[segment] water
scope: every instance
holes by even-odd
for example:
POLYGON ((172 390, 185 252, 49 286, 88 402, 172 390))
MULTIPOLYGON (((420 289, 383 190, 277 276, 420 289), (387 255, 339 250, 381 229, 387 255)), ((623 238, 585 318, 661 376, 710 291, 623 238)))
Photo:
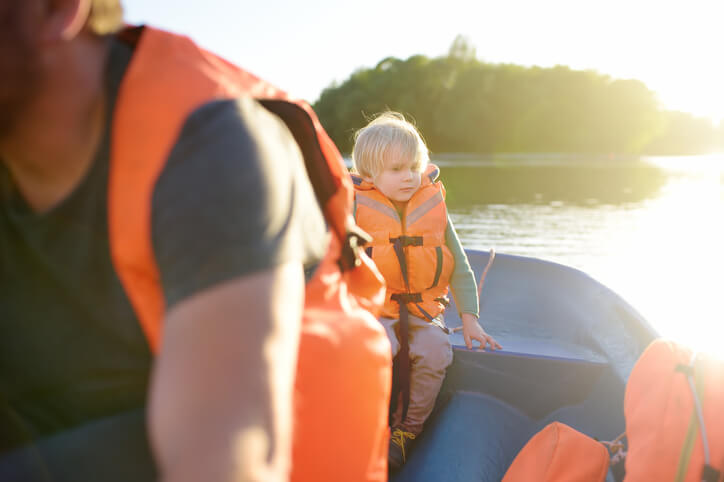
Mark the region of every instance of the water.
POLYGON ((462 241, 466 247, 542 258, 572 266, 584 271, 621 295, 664 336, 674 338, 698 349, 724 354, 724 230, 724 155, 694 157, 658 158, 624 161, 529 157, 485 160, 448 158, 434 160, 442 169, 442 179, 447 189, 449 210, 462 241))

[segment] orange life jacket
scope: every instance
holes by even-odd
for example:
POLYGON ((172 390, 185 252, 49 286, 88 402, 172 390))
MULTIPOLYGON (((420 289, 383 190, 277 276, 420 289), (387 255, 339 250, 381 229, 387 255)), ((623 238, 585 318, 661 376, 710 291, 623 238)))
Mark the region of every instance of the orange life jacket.
POLYGON ((609 466, 609 454, 605 446, 588 436, 563 423, 557 422, 552 422, 530 439, 517 455, 504 476, 501 482, 576 482, 580 481, 591 482, 604 482, 609 466))
POLYGON ((445 203, 445 190, 441 182, 436 180, 440 170, 431 163, 423 175, 421 186, 407 203, 404 215, 401 219, 393 203, 372 184, 354 175, 356 207, 356 220, 360 227, 372 236, 372 241, 366 249, 380 270, 387 283, 386 299, 381 314, 389 318, 399 318, 400 303, 406 304, 409 312, 421 318, 432 319, 444 311, 447 301, 448 284, 454 268, 454 259, 445 242, 445 235, 447 227, 447 211, 445 203))
POLYGON ((687 348, 670 341, 656 340, 644 352, 635 365, 627 383, 624 404, 628 450, 625 465, 627 482, 662 480, 681 482, 716 482, 724 480, 724 362, 702 354, 697 355, 687 348))
POLYGON ((121 84, 113 117, 109 185, 109 234, 112 261, 153 353, 160 351, 164 301, 151 238, 151 200, 155 183, 189 113, 210 100, 252 95, 287 124, 302 152, 309 177, 332 234, 329 249, 311 281, 307 284, 296 384, 292 481, 386 480, 387 416, 390 379, 390 348, 383 330, 369 310, 376 311, 383 299, 383 279, 356 244, 362 234, 357 234, 352 217, 352 186, 340 155, 306 102, 291 101, 284 92, 195 45, 189 39, 147 27, 127 29, 118 36, 133 46, 135 52, 121 84))

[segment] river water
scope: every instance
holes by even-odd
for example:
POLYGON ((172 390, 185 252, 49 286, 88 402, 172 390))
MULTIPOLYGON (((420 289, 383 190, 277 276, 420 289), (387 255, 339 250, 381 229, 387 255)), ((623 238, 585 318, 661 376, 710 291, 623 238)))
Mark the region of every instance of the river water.
POLYGON ((573 157, 527 155, 485 158, 454 156, 433 156, 433 161, 441 167, 441 178, 446 187, 450 214, 465 247, 536 257, 568 265, 584 271, 622 296, 664 336, 673 338, 700 349, 724 355, 724 155, 688 157, 650 158, 623 161, 608 159, 589 160, 573 157))

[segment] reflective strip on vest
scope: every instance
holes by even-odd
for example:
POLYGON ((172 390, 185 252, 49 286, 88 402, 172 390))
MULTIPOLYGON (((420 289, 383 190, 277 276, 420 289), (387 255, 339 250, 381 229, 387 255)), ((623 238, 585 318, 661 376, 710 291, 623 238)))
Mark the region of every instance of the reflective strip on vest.
POLYGON ((436 206, 443 201, 443 197, 442 192, 438 191, 436 194, 427 200, 419 206, 412 212, 406 217, 406 223, 407 227, 408 227, 416 222, 436 206))
POLYGON ((365 206, 377 211, 384 215, 389 217, 398 222, 401 222, 399 216, 397 212, 394 208, 390 206, 375 200, 369 197, 363 195, 357 197, 357 201, 358 205, 365 206))

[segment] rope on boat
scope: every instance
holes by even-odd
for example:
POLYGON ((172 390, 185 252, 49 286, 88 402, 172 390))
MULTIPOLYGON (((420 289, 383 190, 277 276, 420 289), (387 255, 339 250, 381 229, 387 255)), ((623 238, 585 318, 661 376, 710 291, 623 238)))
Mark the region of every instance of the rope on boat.
POLYGON ((495 249, 491 248, 489 252, 489 259, 482 273, 478 286, 478 297, 480 298, 483 286, 489 269, 492 265, 495 258, 495 249))

